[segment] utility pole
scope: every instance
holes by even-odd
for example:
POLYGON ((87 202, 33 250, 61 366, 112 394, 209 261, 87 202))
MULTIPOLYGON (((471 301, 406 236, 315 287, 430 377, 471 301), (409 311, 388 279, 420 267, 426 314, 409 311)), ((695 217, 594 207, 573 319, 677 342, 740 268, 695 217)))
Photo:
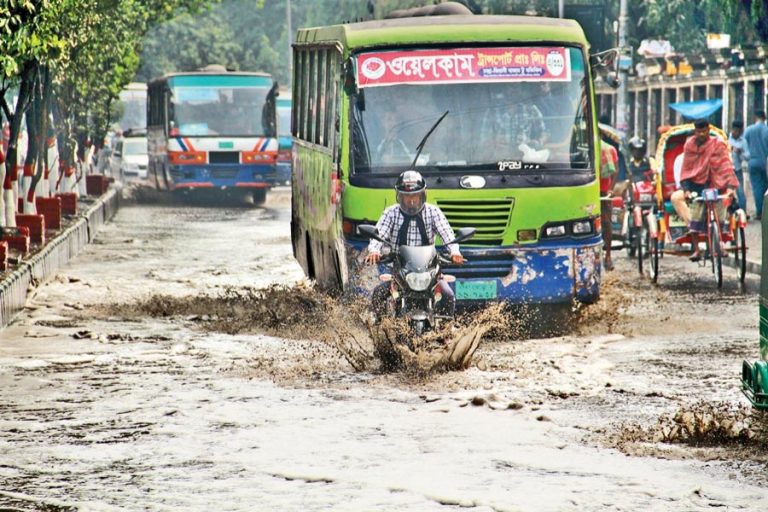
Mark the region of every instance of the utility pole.
POLYGON ((620 84, 617 92, 616 111, 616 128, 622 136, 626 136, 629 129, 628 122, 628 83, 629 69, 631 66, 631 57, 625 57, 623 51, 627 46, 627 0, 621 0, 620 5, 618 25, 618 35, 619 55, 617 64, 620 72, 620 84), (625 60, 629 58, 629 63, 625 60))
POLYGON ((286 11, 287 33, 287 39, 288 43, 287 47, 288 53, 287 59, 288 67, 288 76, 291 77, 292 75, 292 41, 293 35, 292 31, 291 10, 291 0, 286 0, 286 11))
POLYGON ((564 18, 564 8, 565 0, 558 0, 558 17, 560 18, 564 18))

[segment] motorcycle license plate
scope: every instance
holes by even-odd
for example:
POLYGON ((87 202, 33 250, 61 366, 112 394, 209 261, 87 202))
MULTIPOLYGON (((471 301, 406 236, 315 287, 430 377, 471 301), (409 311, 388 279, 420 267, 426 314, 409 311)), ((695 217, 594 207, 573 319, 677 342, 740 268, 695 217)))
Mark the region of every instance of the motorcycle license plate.
POLYGON ((458 300, 467 299, 473 300, 492 299, 497 297, 497 286, 496 281, 456 281, 456 297, 458 300))

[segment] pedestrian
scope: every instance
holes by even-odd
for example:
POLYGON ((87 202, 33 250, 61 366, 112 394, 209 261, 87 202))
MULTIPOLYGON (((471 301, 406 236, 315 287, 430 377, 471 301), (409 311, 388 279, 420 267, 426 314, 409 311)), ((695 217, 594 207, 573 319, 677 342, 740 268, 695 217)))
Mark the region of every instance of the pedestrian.
POLYGON ((731 127, 731 132, 729 138, 729 143, 731 147, 734 170, 739 182, 739 187, 737 190, 738 203, 740 208, 747 210, 747 201, 744 190, 744 171, 748 169, 748 162, 750 157, 747 142, 743 136, 744 126, 742 120, 733 120, 731 127))
POLYGON ((601 154, 600 183, 601 207, 601 217, 602 233, 604 241, 604 269, 611 272, 614 268, 612 261, 612 234, 613 230, 612 223, 612 191, 619 160, 617 150, 611 145, 601 140, 600 146, 601 154))
MULTIPOLYGON (((679 189, 672 193, 670 199, 678 215, 688 224, 693 252, 690 257, 691 261, 699 261, 701 257, 699 245, 699 236, 707 231, 704 217, 706 210, 703 202, 693 202, 689 207, 686 200, 696 195, 701 195, 704 189, 714 188, 728 195, 735 195, 738 185, 726 143, 720 139, 711 135, 709 122, 705 119, 697 119, 694 123, 694 134, 686 140, 684 147, 679 189)), ((725 219, 726 212, 722 202, 717 203, 717 212, 719 219, 725 219)))
POLYGON ((768 127, 766 124, 766 116, 765 111, 757 111, 755 114, 755 122, 745 130, 744 135, 749 153, 748 168, 755 204, 755 220, 760 220, 762 215, 763 201, 763 197, 768 186, 768 178, 766 175, 766 161, 768 158, 768 127))

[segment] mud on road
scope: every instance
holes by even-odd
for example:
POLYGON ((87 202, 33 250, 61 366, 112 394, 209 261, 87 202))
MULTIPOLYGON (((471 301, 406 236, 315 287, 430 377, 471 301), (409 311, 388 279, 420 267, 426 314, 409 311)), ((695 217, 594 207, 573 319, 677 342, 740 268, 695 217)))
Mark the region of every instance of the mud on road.
POLYGON ((383 371, 364 312, 366 304, 322 294, 305 282, 290 253, 288 197, 278 192, 264 208, 219 208, 143 202, 124 208, 90 248, 55 280, 36 289, 26 311, 0 335, 0 505, 32 510, 252 509, 255 502, 268 509, 337 510, 535 510, 690 510, 715 506, 750 510, 765 500, 766 429, 762 418, 752 413, 739 393, 740 360, 757 357, 757 279, 750 278, 742 289, 728 268, 724 290, 717 291, 711 274, 684 259, 665 258, 660 287, 639 278, 630 262, 617 257, 617 270, 606 275, 602 301, 567 315, 529 310, 473 312, 421 347, 423 353, 440 353, 440 341, 482 324, 484 335, 467 369, 456 371, 421 359, 403 371, 383 371), (563 322, 557 336, 535 336, 553 321, 563 322))

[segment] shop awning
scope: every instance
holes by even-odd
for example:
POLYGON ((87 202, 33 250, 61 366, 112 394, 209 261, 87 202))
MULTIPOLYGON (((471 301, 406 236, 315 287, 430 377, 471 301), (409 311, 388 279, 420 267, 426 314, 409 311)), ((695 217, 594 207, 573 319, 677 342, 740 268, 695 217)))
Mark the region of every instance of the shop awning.
POLYGON ((687 119, 707 118, 721 108, 722 108, 722 99, 709 99, 707 100, 703 100, 686 102, 670 103, 669 107, 675 110, 687 119))

